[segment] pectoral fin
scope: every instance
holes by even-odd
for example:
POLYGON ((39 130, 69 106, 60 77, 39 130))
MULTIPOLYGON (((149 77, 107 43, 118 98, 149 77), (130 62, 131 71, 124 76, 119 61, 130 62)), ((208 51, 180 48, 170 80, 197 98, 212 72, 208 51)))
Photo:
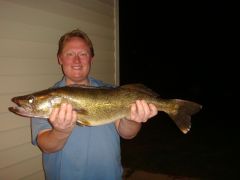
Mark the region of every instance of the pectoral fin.
POLYGON ((91 124, 88 120, 80 119, 78 121, 77 119, 77 124, 81 126, 91 126, 91 124))
POLYGON ((73 110, 77 112, 77 124, 81 126, 89 126, 91 125, 88 120, 85 120, 89 118, 88 117, 89 114, 87 110, 82 108, 76 109, 76 108, 73 110))
POLYGON ((76 114, 83 115, 88 115, 88 111, 87 110, 82 108, 80 109, 73 108, 75 109, 72 109, 78 113, 76 114))
POLYGON ((81 126, 90 126, 90 124, 88 120, 86 119, 89 119, 89 114, 87 110, 82 108, 78 108, 80 109, 75 109, 73 110, 77 112, 77 124, 81 126))

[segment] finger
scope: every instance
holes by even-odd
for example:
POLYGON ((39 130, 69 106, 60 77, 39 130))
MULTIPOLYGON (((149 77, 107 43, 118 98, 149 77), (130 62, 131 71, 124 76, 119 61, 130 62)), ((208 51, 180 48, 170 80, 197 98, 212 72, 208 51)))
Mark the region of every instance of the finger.
POLYGON ((144 114, 145 115, 141 118, 143 118, 142 121, 145 122, 149 119, 150 114, 151 114, 149 105, 147 103, 145 100, 142 100, 141 103, 143 108, 144 114))
POLYGON ((65 103, 63 103, 60 108, 60 110, 58 116, 58 123, 62 124, 65 120, 66 112, 67 104, 65 103))
POLYGON ((59 110, 59 108, 54 108, 51 113, 49 119, 52 124, 56 122, 58 116, 59 110))
POLYGON ((136 120, 137 122, 141 122, 144 121, 145 116, 145 112, 144 107, 141 101, 139 100, 136 101, 137 109, 137 115, 136 120))
POLYGON ((77 112, 76 111, 72 111, 72 122, 71 123, 74 127, 76 125, 77 117, 77 112))
POLYGON ((150 118, 156 115, 157 115, 158 111, 155 105, 151 104, 149 104, 150 112, 150 118))
POLYGON ((65 121, 66 124, 71 124, 72 118, 72 112, 73 114, 72 109, 72 105, 71 104, 67 104, 66 108, 65 121))
POLYGON ((66 125, 70 126, 74 126, 76 123, 77 115, 76 111, 73 111, 73 108, 71 104, 68 104, 67 106, 66 121, 65 119, 66 125))
POLYGON ((137 110, 136 104, 132 104, 131 109, 130 115, 130 119, 133 120, 136 118, 137 110))

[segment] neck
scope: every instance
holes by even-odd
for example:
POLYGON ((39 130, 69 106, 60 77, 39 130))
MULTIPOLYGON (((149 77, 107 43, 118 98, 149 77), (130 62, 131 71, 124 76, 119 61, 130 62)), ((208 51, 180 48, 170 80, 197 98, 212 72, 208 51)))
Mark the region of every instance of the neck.
POLYGON ((72 85, 76 84, 81 85, 90 85, 89 79, 87 78, 83 80, 79 81, 74 81, 66 78, 65 81, 67 86, 68 85, 72 85))

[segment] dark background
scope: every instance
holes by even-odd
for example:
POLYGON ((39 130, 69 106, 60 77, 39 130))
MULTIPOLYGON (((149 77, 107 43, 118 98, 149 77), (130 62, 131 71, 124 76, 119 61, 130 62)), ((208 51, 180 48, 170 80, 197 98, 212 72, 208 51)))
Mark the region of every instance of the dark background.
POLYGON ((119 3, 120 37, 120 84, 135 83, 142 83, 159 93, 162 98, 180 98, 194 101, 203 105, 203 110, 192 117, 192 129, 187 135, 182 134, 166 114, 161 113, 144 125, 137 137, 130 141, 122 140, 122 157, 124 166, 134 170, 138 169, 169 174, 198 177, 212 179, 226 179, 238 177, 238 152, 236 147, 238 143, 238 115, 237 90, 239 69, 237 63, 239 57, 236 53, 238 43, 236 34, 237 22, 234 6, 222 1, 195 2, 151 1, 121 0, 119 3))

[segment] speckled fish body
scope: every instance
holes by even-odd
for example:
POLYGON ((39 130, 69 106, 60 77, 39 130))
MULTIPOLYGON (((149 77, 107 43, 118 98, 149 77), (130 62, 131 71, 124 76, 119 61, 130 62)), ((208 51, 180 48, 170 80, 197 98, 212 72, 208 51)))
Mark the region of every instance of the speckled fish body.
POLYGON ((18 106, 9 108, 10 111, 22 116, 31 117, 48 118, 53 108, 59 107, 63 103, 68 103, 72 104, 73 108, 77 113, 78 124, 89 126, 95 126, 110 123, 122 118, 129 117, 131 104, 135 103, 136 100, 144 100, 155 105, 159 111, 163 111, 169 115, 183 133, 187 133, 190 129, 191 125, 191 115, 195 114, 201 109, 201 105, 191 101, 176 99, 162 99, 153 91, 141 84, 129 84, 113 88, 80 86, 66 86, 58 88, 48 89, 23 96, 13 97, 12 100, 18 106))

